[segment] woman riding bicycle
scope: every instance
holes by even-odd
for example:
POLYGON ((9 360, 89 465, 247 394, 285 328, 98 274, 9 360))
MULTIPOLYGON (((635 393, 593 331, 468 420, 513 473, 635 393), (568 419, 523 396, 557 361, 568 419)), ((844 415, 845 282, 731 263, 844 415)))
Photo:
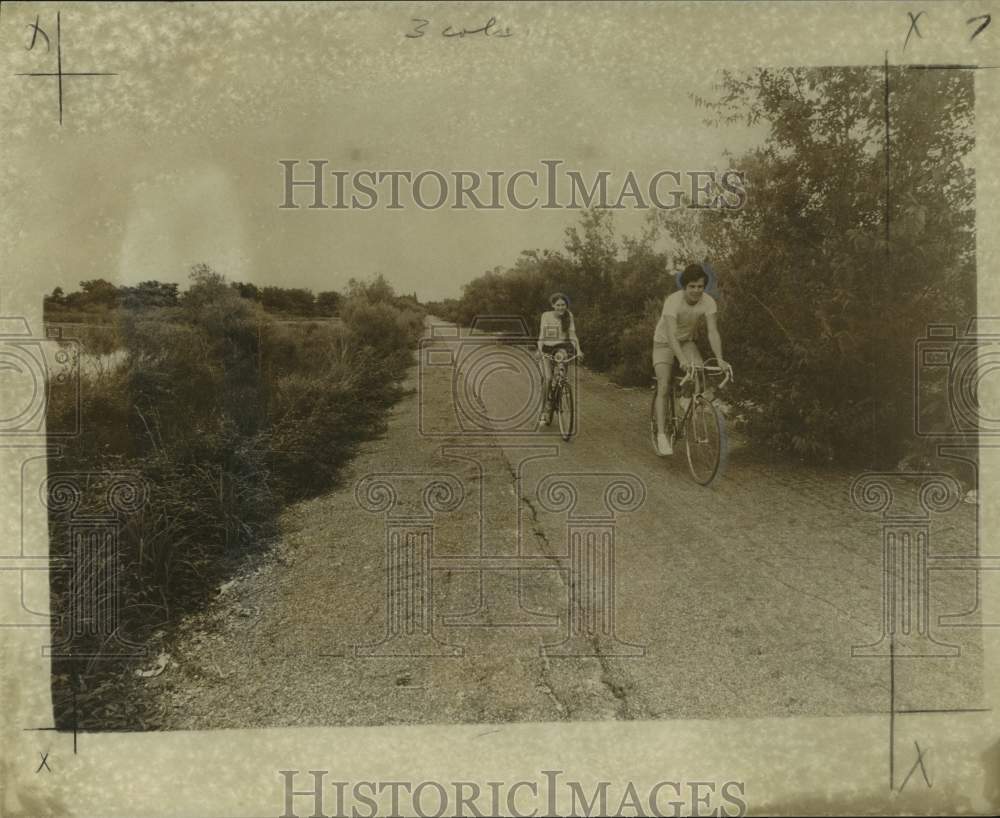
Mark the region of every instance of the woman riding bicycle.
POLYGON ((538 425, 547 425, 551 422, 552 408, 549 404, 549 392, 552 376, 552 362, 546 355, 553 355, 561 347, 571 354, 575 353, 578 360, 582 360, 583 356, 577 335, 573 316, 569 309, 569 298, 562 293, 554 293, 549 300, 552 310, 544 312, 541 317, 537 346, 543 370, 543 408, 538 425))
POLYGON ((685 267, 680 279, 682 289, 666 297, 655 332, 652 353, 652 360, 657 380, 657 391, 655 403, 658 452, 662 456, 672 455, 672 444, 666 433, 666 408, 673 364, 675 358, 686 371, 703 364, 702 357, 693 339, 699 323, 705 321, 709 343, 720 368, 730 369, 723 358, 721 338, 717 326, 717 304, 711 296, 704 292, 709 277, 701 265, 694 263, 685 267))

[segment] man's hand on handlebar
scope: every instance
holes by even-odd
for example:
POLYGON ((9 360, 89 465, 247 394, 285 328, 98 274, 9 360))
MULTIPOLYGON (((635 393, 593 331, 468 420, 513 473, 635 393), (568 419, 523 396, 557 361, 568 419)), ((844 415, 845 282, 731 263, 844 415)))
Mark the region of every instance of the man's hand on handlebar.
POLYGON ((733 380, 734 374, 732 365, 726 361, 719 359, 717 363, 718 368, 724 373, 724 377, 719 386, 720 388, 724 387, 733 380))

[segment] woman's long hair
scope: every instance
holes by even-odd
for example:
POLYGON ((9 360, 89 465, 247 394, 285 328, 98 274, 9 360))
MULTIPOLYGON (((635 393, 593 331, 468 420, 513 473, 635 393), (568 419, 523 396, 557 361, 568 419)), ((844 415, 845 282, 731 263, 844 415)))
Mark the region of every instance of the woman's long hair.
POLYGON ((565 301, 567 305, 567 309, 560 317, 561 327, 563 331, 568 333, 570 327, 570 323, 572 318, 572 314, 569 309, 570 300, 565 294, 558 292, 551 295, 549 299, 550 306, 554 307, 556 302, 559 300, 565 301))

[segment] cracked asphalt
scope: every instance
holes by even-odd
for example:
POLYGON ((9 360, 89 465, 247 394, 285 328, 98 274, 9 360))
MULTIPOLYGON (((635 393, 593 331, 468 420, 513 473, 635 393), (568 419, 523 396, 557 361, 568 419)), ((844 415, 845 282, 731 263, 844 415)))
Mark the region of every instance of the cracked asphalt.
MULTIPOLYGON (((647 436, 649 393, 641 389, 619 389, 602 376, 581 369, 578 374, 579 433, 567 444, 552 430, 520 435, 514 429, 537 418, 523 351, 494 346, 494 367, 454 353, 463 342, 445 339, 422 350, 427 365, 411 370, 408 395, 392 410, 387 435, 367 445, 346 469, 339 488, 286 510, 275 551, 226 585, 208 611, 190 618, 163 648, 171 657, 165 673, 143 682, 164 729, 329 725, 846 715, 887 711, 890 677, 888 658, 852 656, 852 646, 876 643, 882 632, 882 558, 880 517, 856 508, 848 493, 855 473, 766 458, 731 438, 729 467, 723 478, 707 490, 691 481, 682 457, 657 458, 647 436), (599 543, 574 564, 568 540, 574 535, 599 543), (386 562, 398 534, 410 559, 386 562), (471 374, 472 390, 453 378, 456 366, 471 374), (596 609, 573 607, 578 599, 600 600, 596 609)), ((981 707, 982 650, 978 628, 940 626, 938 616, 971 612, 962 624, 976 624, 976 582, 972 571, 934 571, 930 587, 929 616, 934 638, 960 649, 954 658, 895 659, 895 695, 897 708, 981 707)), ((975 551, 976 506, 961 503, 930 520, 932 554, 967 555, 975 551)), ((916 493, 899 482, 896 501, 912 512, 916 493)))

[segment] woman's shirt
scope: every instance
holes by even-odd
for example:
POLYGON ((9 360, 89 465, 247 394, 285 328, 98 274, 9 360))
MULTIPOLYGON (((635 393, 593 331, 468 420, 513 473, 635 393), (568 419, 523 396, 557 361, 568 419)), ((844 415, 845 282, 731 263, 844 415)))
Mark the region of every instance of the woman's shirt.
POLYGON ((539 341, 543 344, 556 344, 567 341, 577 341, 574 318, 570 312, 568 330, 563 330, 561 322, 555 311, 547 311, 542 314, 540 321, 539 341))

